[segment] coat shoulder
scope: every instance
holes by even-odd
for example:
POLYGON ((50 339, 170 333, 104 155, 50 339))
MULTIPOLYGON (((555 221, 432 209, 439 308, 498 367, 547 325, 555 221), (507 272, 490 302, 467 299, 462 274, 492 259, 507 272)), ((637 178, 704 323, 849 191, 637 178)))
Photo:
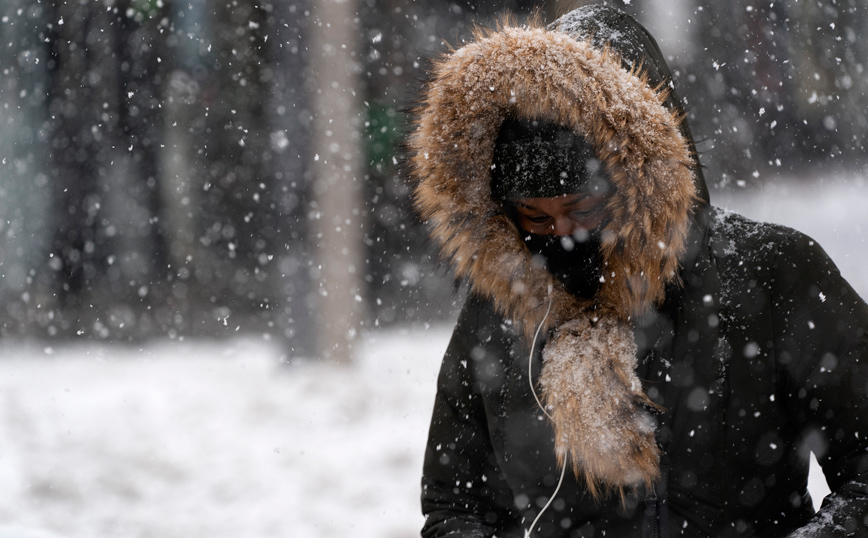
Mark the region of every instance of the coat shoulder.
POLYGON ((805 260, 820 259, 828 260, 828 256, 819 244, 811 237, 795 229, 778 224, 756 221, 735 213, 718 208, 712 208, 709 224, 709 239, 716 257, 724 257, 753 262, 764 260, 787 259, 797 260, 800 258, 805 260))
POLYGON ((711 238, 717 240, 727 240, 733 242, 734 246, 749 244, 754 244, 758 247, 770 248, 805 235, 796 230, 781 225, 753 220, 739 214, 720 208, 715 207, 711 209, 710 227, 709 225, 711 238))

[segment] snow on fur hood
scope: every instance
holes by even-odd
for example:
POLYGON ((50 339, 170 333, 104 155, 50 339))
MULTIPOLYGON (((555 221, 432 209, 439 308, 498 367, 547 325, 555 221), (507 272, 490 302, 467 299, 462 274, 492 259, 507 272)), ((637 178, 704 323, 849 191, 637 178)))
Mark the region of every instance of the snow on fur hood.
POLYGON ((584 476, 591 491, 649 485, 659 477, 659 452, 654 435, 654 422, 648 410, 653 407, 635 373, 636 361, 631 319, 663 300, 667 283, 676 282, 693 210, 707 200, 689 131, 661 72, 669 74, 651 37, 631 17, 611 8, 590 5, 564 16, 549 27, 504 25, 493 31, 478 31, 475 40, 435 62, 410 141, 416 207, 445 258, 451 262, 458 278, 467 279, 473 292, 488 299, 529 338, 541 325, 550 335, 543 349, 543 369, 540 380, 546 407, 554 425, 557 457, 563 463, 569 459, 576 474, 584 476), (550 120, 569 127, 592 145, 617 190, 607 204, 611 215, 602 235, 603 280, 595 297, 591 301, 572 296, 557 279, 534 262, 514 223, 491 196, 490 177, 494 144, 502 121, 513 114, 517 118, 550 120))

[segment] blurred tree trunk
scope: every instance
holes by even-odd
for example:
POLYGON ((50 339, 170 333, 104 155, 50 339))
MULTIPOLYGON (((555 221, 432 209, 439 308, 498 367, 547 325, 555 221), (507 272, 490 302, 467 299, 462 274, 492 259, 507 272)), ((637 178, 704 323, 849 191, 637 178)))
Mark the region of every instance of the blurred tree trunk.
POLYGON ((309 355, 315 352, 311 268, 313 264, 308 219, 311 159, 310 65, 308 50, 309 41, 310 1, 295 0, 291 3, 275 3, 269 17, 268 55, 273 73, 273 82, 268 104, 273 113, 269 115, 269 130, 271 154, 270 171, 274 183, 270 198, 275 230, 273 257, 270 270, 270 286, 272 301, 273 330, 285 342, 287 358, 309 355))
POLYGON ((198 251, 194 271, 199 292, 211 311, 205 323, 228 326, 229 316, 239 320, 250 314, 253 319, 260 313, 266 294, 265 277, 271 237, 265 237, 266 229, 271 229, 266 200, 271 181, 268 170, 268 113, 266 109, 270 72, 264 50, 266 11, 256 0, 241 0, 231 3, 206 3, 212 27, 208 33, 212 47, 203 82, 202 99, 205 115, 200 159, 196 162, 196 189, 200 191, 201 210, 197 216, 198 251))
POLYGON ((48 92, 51 121, 47 124, 54 237, 51 246, 52 257, 41 275, 54 308, 43 321, 50 334, 93 335, 102 338, 125 338, 148 332, 147 305, 153 284, 163 279, 165 253, 157 211, 159 206, 156 150, 159 146, 160 121, 158 96, 161 77, 158 46, 159 11, 143 4, 141 10, 133 9, 128 0, 107 11, 102 4, 50 3, 45 7, 50 47, 48 92))
POLYGON ((359 330, 363 308, 363 213, 360 129, 362 125, 358 76, 360 65, 356 41, 359 35, 356 3, 352 0, 315 0, 311 39, 312 63, 315 83, 313 96, 314 122, 313 126, 315 223, 313 236, 319 273, 318 290, 319 303, 316 311, 318 356, 327 360, 346 362, 351 360, 353 342, 359 330))
POLYGON ((178 50, 179 71, 173 81, 190 80, 194 117, 185 131, 177 135, 182 142, 179 166, 190 168, 187 177, 178 182, 181 189, 192 194, 190 209, 176 206, 174 210, 194 231, 177 235, 179 252, 187 248, 196 252, 186 255, 179 278, 187 281, 175 285, 175 291, 188 301, 190 324, 206 334, 230 334, 241 329, 272 334, 275 325, 276 307, 285 302, 274 294, 273 276, 280 270, 279 261, 284 242, 280 237, 277 205, 283 185, 276 177, 270 131, 275 113, 272 97, 277 83, 269 45, 272 6, 252 0, 239 0, 230 4, 198 0, 179 4, 177 18, 191 27, 192 40, 185 39, 187 32, 178 37, 188 51, 178 50))
POLYGON ((218 6, 204 0, 174 4, 173 69, 164 110, 174 120, 166 126, 164 213, 171 231, 169 244, 173 268, 169 314, 174 316, 173 330, 221 334, 239 327, 276 336, 286 345, 286 358, 312 353, 311 256, 307 240, 307 193, 309 189, 310 119, 307 72, 307 0, 267 4, 246 0, 218 6))
POLYGON ((0 103, 3 111, 0 115, 0 203, 0 265, 0 305, 0 339, 12 334, 27 334, 35 327, 36 311, 31 288, 33 272, 45 263, 50 238, 47 166, 47 145, 40 135, 47 120, 48 47, 44 44, 45 32, 34 32, 33 28, 45 28, 45 9, 27 0, 9 0, 4 4, 2 34, 5 45, 0 57, 0 103))

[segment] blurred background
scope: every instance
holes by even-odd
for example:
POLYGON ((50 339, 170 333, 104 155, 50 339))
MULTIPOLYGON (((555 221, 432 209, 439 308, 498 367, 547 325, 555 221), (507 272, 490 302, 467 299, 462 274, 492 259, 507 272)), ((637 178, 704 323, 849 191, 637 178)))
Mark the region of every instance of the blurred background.
MULTIPOLYGON (((421 226, 410 210, 408 184, 400 174, 408 115, 431 58, 467 37, 472 23, 488 24, 505 9, 524 17, 537 6, 548 21, 581 2, 485 2, 430 0, 310 0, 209 2, 205 0, 5 0, 0 21, 0 317, 0 337, 23 336, 58 340, 136 341, 156 336, 224 336, 239 332, 267 333, 285 344, 287 356, 348 356, 342 349, 364 328, 448 317, 455 308, 448 275, 436 269, 421 226)), ((672 66, 678 90, 685 97, 709 183, 720 189, 754 188, 783 175, 801 182, 837 170, 863 170, 868 129, 868 9, 858 0, 783 3, 750 1, 634 0, 615 3, 637 17, 657 37, 672 66)))
MULTIPOLYGON (((428 244, 424 227, 412 213, 401 145, 430 60, 468 37, 474 24, 490 25, 505 10, 524 18, 537 8, 547 21, 586 2, 383 0, 4 0, 0 10, 0 356, 1 439, 13 449, 0 455, 0 498, 9 502, 0 519, 81 536, 178 536, 224 528, 234 536, 265 536, 291 521, 292 536, 400 536, 417 527, 418 474, 436 367, 463 296, 428 244), (210 506, 239 506, 236 499, 269 499, 276 509, 272 526, 232 526, 218 514, 178 517, 157 528, 154 511, 130 511, 135 502, 178 504, 180 496, 210 506), (309 499, 329 483, 343 508, 357 506, 356 525, 327 527, 336 514, 324 505, 279 518, 287 491, 263 488, 274 472, 300 484, 291 501, 309 499), (358 445, 378 431, 364 461, 385 458, 362 479, 340 464, 355 456, 323 449, 358 445), (283 463, 249 472, 258 459, 240 439, 261 439, 283 463), (94 497, 134 518, 123 525, 81 509, 94 497), (348 486, 359 481, 403 484, 377 505, 369 488, 348 486), (212 497, 189 491, 166 497, 162 484, 202 484, 212 497), (192 464, 205 452, 238 448, 206 469, 192 464), (271 364, 297 364, 283 380, 264 373, 271 364), (259 407, 233 422, 225 417, 253 400, 259 407), (240 388, 228 382, 252 371, 263 375, 240 388), (236 480, 245 471, 251 478, 244 497, 236 480), (167 435, 189 443, 167 448, 167 435), (142 475, 112 482, 134 468, 142 475), (222 423, 231 432, 213 442, 222 423), (272 433, 252 434, 251 422, 272 433), (81 399, 69 397, 70 378, 81 399), (216 364, 236 365, 214 375, 216 364), (384 518, 396 528, 376 526, 384 518)), ((636 16, 658 39, 687 107, 714 203, 801 228, 819 238, 863 297, 868 291, 865 206, 868 121, 868 7, 859 0, 777 2, 745 0, 624 0, 610 3, 636 16)))

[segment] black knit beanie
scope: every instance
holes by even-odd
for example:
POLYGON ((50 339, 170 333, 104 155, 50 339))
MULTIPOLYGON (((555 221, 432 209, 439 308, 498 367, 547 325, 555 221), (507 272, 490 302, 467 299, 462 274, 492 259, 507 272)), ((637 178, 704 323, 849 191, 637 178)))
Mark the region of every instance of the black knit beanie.
POLYGON ((549 122, 511 118, 504 121, 500 129, 494 150, 491 185, 492 195, 495 200, 508 201, 523 198, 548 198, 588 190, 603 194, 612 186, 606 178, 600 162, 596 158, 592 147, 582 136, 563 126, 549 122))

